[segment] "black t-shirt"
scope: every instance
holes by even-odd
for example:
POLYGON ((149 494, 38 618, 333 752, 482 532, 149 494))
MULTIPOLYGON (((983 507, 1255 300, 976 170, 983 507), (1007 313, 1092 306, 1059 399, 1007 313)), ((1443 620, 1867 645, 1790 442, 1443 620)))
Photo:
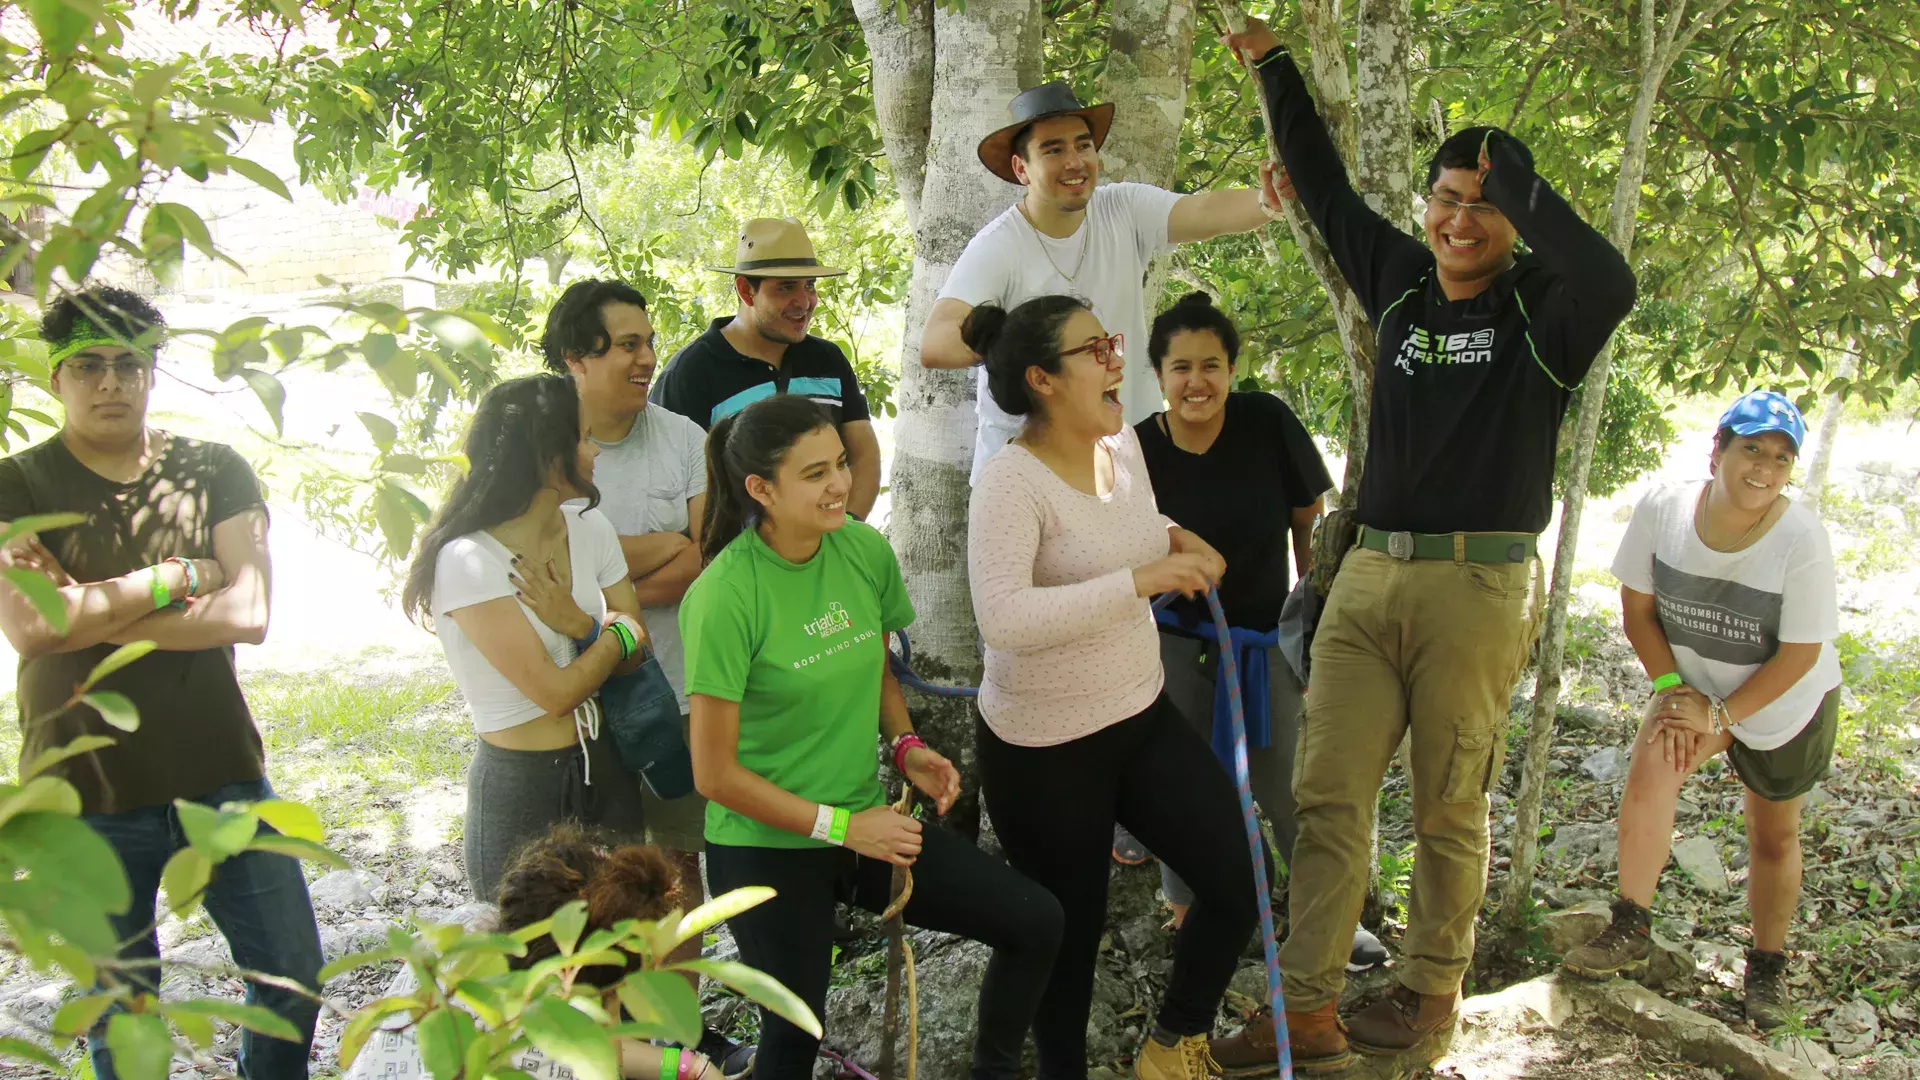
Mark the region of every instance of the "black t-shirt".
MULTIPOLYGON (((1211 544, 1228 563, 1219 592, 1229 625, 1263 632, 1275 627, 1294 580, 1289 572, 1292 542, 1289 530, 1293 509, 1311 505, 1333 485, 1323 460, 1297 416, 1278 397, 1262 392, 1229 394, 1222 431, 1205 453, 1195 454, 1178 448, 1163 427, 1164 413, 1151 416, 1135 425, 1160 511, 1211 544)), ((1176 600, 1172 609, 1184 619, 1203 620, 1211 617, 1203 600, 1176 600)))
POLYGON ((835 425, 870 419, 863 391, 844 352, 833 343, 811 335, 787 348, 778 367, 738 352, 721 332, 731 318, 716 319, 708 330, 677 352, 653 385, 649 400, 695 421, 704 429, 760 399, 783 393, 804 395, 826 407, 835 425))
MULTIPOLYGON (((22 763, 85 734, 114 738, 115 745, 55 765, 49 771, 76 786, 86 813, 115 813, 200 797, 228 785, 263 776, 263 747, 237 679, 232 646, 189 651, 156 650, 104 678, 98 689, 125 694, 137 708, 140 722, 136 731, 122 732, 107 725, 91 706, 62 707, 90 670, 117 647, 105 642, 83 649, 42 654, 19 661, 18 704, 23 730, 22 763)), ((228 446, 170 435, 157 458, 135 480, 120 484, 89 469, 57 436, 0 462, 0 521, 64 511, 86 515, 87 523, 41 533, 41 541, 75 582, 113 579, 173 557, 212 558, 215 525, 264 503, 257 479, 245 460, 228 446)))
POLYGON ((1484 197, 1508 218, 1531 250, 1480 295, 1452 302, 1441 290, 1431 249, 1370 209, 1352 186, 1291 56, 1270 54, 1259 69, 1266 86, 1278 148, 1298 197, 1379 333, 1367 457, 1358 497, 1357 520, 1373 528, 1436 533, 1463 531, 1540 532, 1549 520, 1557 432, 1574 388, 1635 300, 1636 283, 1621 253, 1543 182, 1509 142, 1496 135, 1487 149, 1492 168, 1483 185, 1484 197))

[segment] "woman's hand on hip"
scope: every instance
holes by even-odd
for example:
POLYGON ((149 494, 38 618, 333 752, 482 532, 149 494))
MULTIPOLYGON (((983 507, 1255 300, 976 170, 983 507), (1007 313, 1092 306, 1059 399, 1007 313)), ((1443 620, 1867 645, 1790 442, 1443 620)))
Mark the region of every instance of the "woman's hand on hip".
POLYGON ((858 854, 900 866, 912 866, 922 848, 921 823, 886 806, 881 806, 850 815, 844 846, 858 854))
POLYGON ((937 812, 945 815, 957 798, 961 787, 959 773, 949 759, 924 746, 914 746, 907 751, 904 764, 907 778, 925 795, 934 800, 937 812))
POLYGON ((540 621, 554 631, 572 639, 581 639, 593 630, 594 621, 579 605, 568 589, 561 586, 553 562, 537 563, 515 556, 508 580, 516 590, 516 598, 529 607, 540 621))

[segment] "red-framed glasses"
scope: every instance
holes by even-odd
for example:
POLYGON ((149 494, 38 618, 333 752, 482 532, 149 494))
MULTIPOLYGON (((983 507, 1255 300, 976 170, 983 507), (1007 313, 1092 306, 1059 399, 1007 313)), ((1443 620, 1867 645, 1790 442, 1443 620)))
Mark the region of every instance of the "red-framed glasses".
POLYGON ((1109 336, 1095 339, 1075 348, 1064 350, 1059 354, 1063 357, 1090 352, 1097 361, 1108 368, 1116 368, 1124 365, 1123 333, 1116 333, 1109 336))

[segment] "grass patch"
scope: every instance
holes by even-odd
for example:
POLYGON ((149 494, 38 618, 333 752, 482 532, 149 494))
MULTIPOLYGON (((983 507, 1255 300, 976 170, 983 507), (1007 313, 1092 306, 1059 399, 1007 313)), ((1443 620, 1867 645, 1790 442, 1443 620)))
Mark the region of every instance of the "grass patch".
POLYGON ((1835 642, 1845 686, 1851 693, 1843 698, 1835 749, 1841 754, 1858 760, 1864 766, 1899 776, 1903 757, 1920 734, 1920 667, 1910 661, 1920 653, 1920 639, 1886 641, 1852 633, 1843 633, 1835 642))

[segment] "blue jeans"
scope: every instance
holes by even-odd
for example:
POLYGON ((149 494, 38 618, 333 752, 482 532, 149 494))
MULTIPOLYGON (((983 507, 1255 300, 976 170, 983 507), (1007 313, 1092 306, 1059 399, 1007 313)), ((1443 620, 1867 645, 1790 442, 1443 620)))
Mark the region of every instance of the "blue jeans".
MULTIPOLYGON (((315 917, 299 862, 289 856, 249 851, 218 864, 203 899, 208 913, 228 942, 235 961, 242 968, 291 979, 316 992, 323 959, 315 917)), ((82 819, 114 848, 125 869, 134 899, 127 914, 111 917, 115 935, 122 941, 137 937, 120 954, 126 960, 154 960, 160 953, 154 930, 157 893, 163 868, 171 856, 188 845, 176 812, 170 804, 113 814, 87 815, 82 819)), ((238 1068, 247 1080, 305 1080, 319 1003, 285 990, 249 982, 246 1000, 286 1018, 303 1036, 298 1043, 242 1032, 238 1068)), ((227 785, 193 801, 212 807, 234 801, 255 802, 275 797, 269 783, 263 779, 227 785)), ((117 1080, 105 1039, 105 1018, 88 1036, 89 1051, 97 1080, 117 1080)), ((135 969, 135 981, 157 994, 160 971, 157 966, 135 969)))

